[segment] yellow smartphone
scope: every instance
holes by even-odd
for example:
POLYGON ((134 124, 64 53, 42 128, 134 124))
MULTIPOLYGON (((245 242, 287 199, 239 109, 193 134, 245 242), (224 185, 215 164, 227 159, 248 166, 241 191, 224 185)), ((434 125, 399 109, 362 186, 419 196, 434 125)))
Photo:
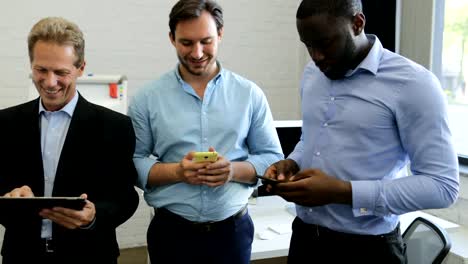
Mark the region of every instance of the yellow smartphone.
POLYGON ((218 155, 218 153, 216 152, 195 152, 193 157, 193 161, 196 162, 213 162, 217 161, 218 155))

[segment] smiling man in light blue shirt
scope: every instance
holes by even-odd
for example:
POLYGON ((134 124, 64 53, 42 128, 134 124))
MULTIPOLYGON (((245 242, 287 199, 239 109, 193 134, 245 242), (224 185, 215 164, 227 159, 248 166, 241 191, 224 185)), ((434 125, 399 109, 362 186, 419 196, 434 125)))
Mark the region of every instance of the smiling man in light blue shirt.
POLYGON ((296 203, 297 217, 294 221, 288 260, 289 264, 303 263, 304 258, 310 258, 312 263, 406 263, 405 248, 400 234, 398 215, 421 209, 449 207, 457 198, 459 185, 457 159, 447 121, 446 103, 441 87, 434 75, 420 65, 383 48, 378 37, 364 34, 365 18, 360 0, 303 0, 297 12, 297 27, 301 41, 305 44, 313 61, 306 66, 301 84, 303 126, 301 140, 287 159, 276 163, 267 170, 267 176, 286 181, 273 186, 267 186, 268 190, 296 203), (412 175, 407 177, 406 165, 410 162, 412 175))
POLYGON ((148 231, 148 250, 152 263, 203 263, 246 264, 250 262, 251 245, 253 238, 253 224, 246 210, 247 201, 255 186, 257 174, 263 174, 266 168, 283 157, 270 110, 265 96, 260 88, 252 82, 222 67, 216 59, 218 46, 223 36, 223 20, 221 7, 213 1, 190 0, 177 2, 170 14, 170 40, 177 52, 179 63, 176 68, 140 90, 129 107, 129 114, 133 121, 137 139, 134 161, 139 175, 139 185, 145 192, 145 200, 157 210, 148 231), (193 151, 215 151, 220 155, 215 163, 193 163, 193 151))

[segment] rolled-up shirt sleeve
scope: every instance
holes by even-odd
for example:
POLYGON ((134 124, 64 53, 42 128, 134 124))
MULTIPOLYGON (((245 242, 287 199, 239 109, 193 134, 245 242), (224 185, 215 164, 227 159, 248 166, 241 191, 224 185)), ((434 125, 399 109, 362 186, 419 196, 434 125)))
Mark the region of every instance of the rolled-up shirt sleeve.
POLYGON ((273 118, 266 98, 260 88, 256 87, 258 89, 253 89, 252 104, 254 108, 252 114, 251 126, 250 126, 247 140, 249 148, 249 154, 246 160, 254 166, 257 174, 263 175, 266 169, 272 164, 284 158, 278 136, 273 122, 273 118))
POLYGON ((147 187, 149 173, 153 165, 158 162, 158 158, 152 155, 152 151, 151 147, 154 145, 151 130, 150 122, 147 109, 149 109, 145 106, 146 102, 143 96, 135 96, 132 101, 129 107, 128 114, 131 117, 135 132, 136 138, 136 145, 133 159, 138 175, 137 186, 146 192, 149 191, 147 187))

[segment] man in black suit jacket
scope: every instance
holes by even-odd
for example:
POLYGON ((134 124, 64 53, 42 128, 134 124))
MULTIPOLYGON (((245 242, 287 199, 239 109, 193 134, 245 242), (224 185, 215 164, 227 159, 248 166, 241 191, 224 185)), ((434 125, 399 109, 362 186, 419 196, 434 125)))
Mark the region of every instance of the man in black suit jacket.
POLYGON ((49 196, 80 196, 86 198, 86 204, 81 211, 64 208, 43 209, 38 213, 23 212, 20 207, 13 212, 0 212, 0 222, 5 228, 2 255, 4 264, 17 263, 117 263, 119 252, 115 229, 131 217, 138 205, 138 196, 133 186, 136 179, 136 172, 132 159, 135 142, 135 136, 130 119, 126 116, 86 101, 76 90, 76 79, 83 74, 85 65, 84 54, 84 41, 82 33, 76 25, 62 18, 44 18, 33 27, 28 38, 29 52, 33 81, 40 95, 38 99, 0 111, 0 194, 10 197, 49 196))

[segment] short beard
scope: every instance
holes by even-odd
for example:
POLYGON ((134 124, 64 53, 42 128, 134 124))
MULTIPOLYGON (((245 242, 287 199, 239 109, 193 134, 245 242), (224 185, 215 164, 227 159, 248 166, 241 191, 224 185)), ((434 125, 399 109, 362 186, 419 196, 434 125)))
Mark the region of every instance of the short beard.
POLYGON ((330 71, 330 72, 325 74, 329 79, 334 80, 343 79, 348 71, 349 70, 351 69, 353 61, 356 56, 356 51, 357 47, 356 46, 353 42, 350 35, 347 35, 346 42, 345 46, 343 50, 344 52, 341 61, 340 65, 334 70, 330 71))
POLYGON ((208 58, 209 62, 203 70, 204 71, 199 72, 195 72, 191 70, 190 66, 187 64, 185 60, 178 55, 177 54, 180 63, 185 70, 191 74, 197 76, 202 76, 206 74, 210 74, 207 71, 207 69, 211 67, 213 63, 212 58, 208 58))

